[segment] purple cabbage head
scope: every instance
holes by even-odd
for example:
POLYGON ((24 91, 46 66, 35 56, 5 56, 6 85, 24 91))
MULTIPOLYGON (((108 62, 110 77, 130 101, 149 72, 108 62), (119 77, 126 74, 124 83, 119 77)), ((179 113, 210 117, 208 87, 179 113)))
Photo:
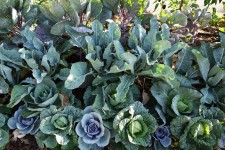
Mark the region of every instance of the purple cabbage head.
POLYGON ((25 108, 25 105, 21 106, 20 106, 18 110, 14 113, 13 117, 9 118, 8 122, 7 123, 8 127, 11 129, 18 129, 20 134, 29 134, 34 135, 39 129, 40 121, 39 116, 35 116, 27 118, 22 116, 22 113, 25 108))
POLYGON ((84 114, 81 120, 77 125, 76 128, 76 132, 79 137, 79 141, 78 139, 79 144, 79 148, 82 149, 84 148, 84 144, 85 145, 89 147, 91 145, 95 147, 104 147, 108 145, 109 143, 110 136, 110 132, 109 129, 105 128, 103 124, 102 116, 91 107, 90 106, 84 109, 84 114))
POLYGON ((154 136, 155 140, 159 141, 163 147, 168 147, 170 146, 172 141, 170 137, 168 136, 170 136, 170 132, 167 126, 159 126, 154 133, 154 136))

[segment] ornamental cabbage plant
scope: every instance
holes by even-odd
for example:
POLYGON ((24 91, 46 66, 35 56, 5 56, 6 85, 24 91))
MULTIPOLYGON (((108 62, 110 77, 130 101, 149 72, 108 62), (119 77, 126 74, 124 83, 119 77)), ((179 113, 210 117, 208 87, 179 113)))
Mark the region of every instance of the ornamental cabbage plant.
POLYGON ((170 146, 172 142, 172 139, 168 136, 170 136, 170 132, 168 127, 166 126, 161 125, 163 126, 158 126, 153 136, 155 140, 154 143, 154 148, 157 150, 158 150, 162 147, 166 148, 170 146))
POLYGON ((79 117, 81 116, 81 110, 72 106, 68 106, 62 109, 61 108, 57 109, 57 107, 53 105, 49 107, 51 108, 42 110, 41 115, 40 113, 41 122, 40 126, 40 130, 43 134, 51 136, 51 137, 54 136, 54 138, 52 140, 53 143, 56 139, 56 143, 57 142, 55 146, 57 146, 57 143, 61 145, 65 145, 69 143, 71 139, 70 140, 70 136, 72 136, 74 132, 75 124, 75 122, 77 122, 79 117))
POLYGON ((179 139, 180 148, 187 150, 196 150, 201 149, 203 148, 212 150, 214 145, 218 143, 217 142, 223 132, 223 129, 221 124, 218 120, 214 119, 205 119, 202 117, 196 117, 192 118, 185 116, 179 116, 172 120, 171 124, 170 125, 171 131, 174 136, 179 139))
POLYGON ((161 82, 155 82, 151 88, 152 95, 154 96, 159 105, 161 105, 163 113, 167 113, 171 116, 190 115, 196 115, 198 112, 198 107, 200 103, 200 99, 202 96, 202 95, 199 91, 189 88, 184 87, 172 88, 167 84, 163 82, 159 81, 161 82))
POLYGON ((24 105, 20 106, 18 110, 14 113, 13 117, 9 118, 8 122, 7 123, 8 127, 11 129, 18 129, 18 130, 20 134, 25 134, 23 135, 29 134, 33 135, 39 130, 40 120, 39 116, 37 115, 29 117, 24 117, 23 115, 23 111, 27 108, 25 107, 27 106, 24 105))
POLYGON ((127 149, 132 149, 132 150, 140 148, 141 146, 146 147, 150 147, 152 144, 152 135, 155 131, 157 127, 157 123, 155 119, 148 111, 143 105, 141 102, 134 102, 134 103, 123 109, 119 112, 117 114, 114 119, 113 123, 113 127, 116 133, 115 140, 117 142, 121 142, 124 144, 127 149))
POLYGON ((41 83, 37 84, 33 91, 30 93, 31 99, 30 98, 27 102, 29 111, 30 110, 37 111, 39 111, 47 107, 48 107, 56 102, 58 98, 58 91, 56 86, 54 82, 51 80, 47 78, 45 78, 41 83))
POLYGON ((84 109, 83 114, 84 114, 81 120, 77 125, 76 128, 76 132, 79 137, 78 144, 79 142, 79 148, 82 149, 88 150, 89 149, 100 149, 102 146, 102 148, 108 145, 109 143, 110 137, 111 135, 109 129, 104 126, 104 123, 100 114, 94 110, 91 106, 89 106, 84 109))

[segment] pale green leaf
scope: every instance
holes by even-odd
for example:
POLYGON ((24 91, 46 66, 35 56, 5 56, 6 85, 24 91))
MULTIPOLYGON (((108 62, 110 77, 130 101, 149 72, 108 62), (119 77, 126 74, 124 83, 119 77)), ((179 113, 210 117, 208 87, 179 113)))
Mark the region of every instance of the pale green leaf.
POLYGON ((11 94, 10 103, 6 106, 12 108, 20 102, 23 98, 29 94, 29 86, 17 85, 15 85, 12 90, 11 94))
POLYGON ((199 68, 202 76, 205 82, 206 80, 207 82, 208 73, 210 68, 210 64, 208 59, 202 56, 202 54, 198 51, 194 49, 193 48, 192 52, 195 57, 196 57, 199 68))
POLYGON ((88 64, 85 62, 76 62, 78 63, 74 63, 71 68, 70 73, 70 74, 65 82, 65 87, 69 89, 74 89, 80 87, 85 80, 87 76, 88 75, 92 73, 88 67, 88 64))
POLYGON ((121 102, 123 102, 124 101, 127 94, 131 85, 134 83, 135 78, 136 77, 132 76, 125 75, 120 78, 121 82, 120 83, 116 89, 117 92, 116 97, 116 101, 121 102))

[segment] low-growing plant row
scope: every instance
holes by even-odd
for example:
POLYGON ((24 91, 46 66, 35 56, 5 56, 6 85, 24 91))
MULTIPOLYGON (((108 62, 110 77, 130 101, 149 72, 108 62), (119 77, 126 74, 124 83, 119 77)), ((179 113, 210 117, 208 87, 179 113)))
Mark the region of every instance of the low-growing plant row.
POLYGON ((184 0, 162 1, 155 0, 156 9, 162 8, 159 15, 153 15, 149 9, 150 1, 145 0, 0 0, 0 149, 6 149, 12 140, 25 138, 29 135, 35 137, 38 147, 56 150, 98 150, 102 149, 131 150, 151 149, 160 150, 168 149, 197 150, 204 150, 225 149, 225 34, 220 31, 217 42, 203 42, 199 45, 195 43, 199 30, 209 26, 213 15, 207 10, 208 6, 214 3, 223 4, 221 0, 215 1, 205 1, 206 8, 200 9, 194 0, 188 1, 184 0))

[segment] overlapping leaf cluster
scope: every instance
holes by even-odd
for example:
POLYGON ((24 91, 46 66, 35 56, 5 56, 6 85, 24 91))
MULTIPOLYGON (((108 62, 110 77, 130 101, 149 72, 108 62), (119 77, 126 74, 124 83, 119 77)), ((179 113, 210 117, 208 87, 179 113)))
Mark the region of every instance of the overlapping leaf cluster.
POLYGON ((192 15, 190 7, 183 7, 183 12, 175 11, 166 21, 160 22, 153 16, 142 15, 149 3, 142 0, 115 1, 105 0, 74 0, 42 1, 37 5, 24 0, 12 1, 8 0, 0 9, 4 12, 2 17, 7 21, 7 25, 0 24, 1 37, 0 54, 0 145, 1 149, 8 143, 10 134, 9 129, 21 137, 30 134, 35 136, 39 148, 60 149, 101 149, 115 146, 119 149, 148 149, 152 147, 156 149, 209 149, 225 147, 223 132, 224 132, 225 102, 224 86, 225 82, 225 35, 220 33, 220 42, 214 43, 202 43, 200 47, 193 47, 182 41, 179 36, 174 37, 174 33, 170 33, 170 26, 180 23, 179 17, 184 18, 183 26, 187 27, 187 15, 189 19, 189 24, 199 22, 206 24, 210 16, 205 10, 201 13, 197 11, 192 15), (123 18, 119 21, 113 17, 123 18), (131 24, 128 30, 123 29, 131 24))

